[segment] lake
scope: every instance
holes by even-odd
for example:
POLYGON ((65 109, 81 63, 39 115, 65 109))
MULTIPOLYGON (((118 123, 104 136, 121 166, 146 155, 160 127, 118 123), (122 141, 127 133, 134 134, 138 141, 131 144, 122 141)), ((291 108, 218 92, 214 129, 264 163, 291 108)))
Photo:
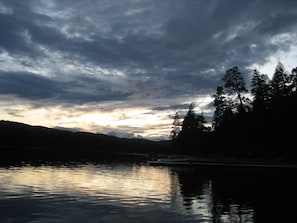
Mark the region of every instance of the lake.
POLYGON ((297 218, 296 205, 297 198, 296 193, 297 184, 296 170, 242 168, 238 169, 228 168, 186 168, 160 167, 150 166, 145 163, 121 162, 104 162, 100 163, 83 163, 24 165, 9 165, 0 167, 0 223, 21 222, 108 222, 226 222, 295 222, 297 218))

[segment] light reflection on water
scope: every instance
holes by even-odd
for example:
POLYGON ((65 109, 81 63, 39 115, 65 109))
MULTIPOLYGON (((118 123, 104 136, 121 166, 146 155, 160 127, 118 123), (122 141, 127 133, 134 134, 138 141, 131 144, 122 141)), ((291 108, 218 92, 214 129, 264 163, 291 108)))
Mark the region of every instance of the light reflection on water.
POLYGON ((49 195, 58 194, 81 197, 95 202, 99 199, 110 201, 115 201, 123 203, 128 203, 140 205, 149 202, 169 202, 172 190, 171 183, 176 176, 169 174, 168 169, 153 168, 153 167, 118 165, 114 166, 106 165, 89 165, 91 164, 77 167, 59 166, 61 167, 48 166, 34 167, 28 166, 17 168, 1 169, 0 176, 1 184, 0 188, 2 193, 7 191, 9 196, 43 196, 44 192, 49 195))
POLYGON ((164 167, 154 167, 137 164, 123 164, 97 164, 63 165, 25 166, 4 168, 0 168, 0 222, 129 222, 254 222, 256 214, 255 207, 264 212, 259 218, 265 219, 268 210, 263 207, 257 207, 258 203, 255 199, 267 185, 256 186, 257 176, 252 172, 229 173, 215 170, 210 173, 204 170, 172 169, 164 167))

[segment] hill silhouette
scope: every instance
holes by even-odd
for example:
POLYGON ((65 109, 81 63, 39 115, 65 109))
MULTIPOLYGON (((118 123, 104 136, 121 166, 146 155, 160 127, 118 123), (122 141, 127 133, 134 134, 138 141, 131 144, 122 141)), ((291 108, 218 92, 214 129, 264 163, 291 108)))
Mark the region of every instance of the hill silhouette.
POLYGON ((32 126, 27 124, 2 120, 0 123, 0 133, 1 137, 0 144, 0 152, 1 156, 0 161, 36 161, 40 160, 57 161, 86 160, 98 160, 111 155, 141 157, 156 153, 168 153, 170 150, 170 141, 162 141, 158 142, 144 139, 139 139, 135 138, 131 139, 115 137, 102 134, 98 134, 85 132, 73 132, 65 130, 61 130, 39 126, 32 126))

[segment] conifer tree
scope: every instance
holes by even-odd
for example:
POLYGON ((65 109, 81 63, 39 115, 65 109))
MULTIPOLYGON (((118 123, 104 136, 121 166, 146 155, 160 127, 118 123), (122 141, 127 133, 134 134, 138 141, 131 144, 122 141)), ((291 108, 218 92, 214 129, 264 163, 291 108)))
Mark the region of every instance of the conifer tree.
POLYGON ((171 139, 173 140, 177 139, 178 136, 180 132, 180 118, 178 112, 176 112, 174 118, 172 129, 170 136, 171 139))
POLYGON ((206 120, 202 112, 200 115, 196 115, 196 119, 195 117, 196 123, 196 129, 199 131, 205 131, 206 127, 205 126, 206 120))
POLYGON ((270 108, 271 92, 271 88, 270 81, 267 75, 265 74, 261 74, 258 70, 254 69, 253 74, 251 82, 251 93, 252 93, 254 97, 253 104, 253 110, 257 112, 263 112, 269 109, 270 108))
POLYGON ((189 106, 189 108, 187 114, 184 119, 183 122, 182 127, 182 131, 184 132, 188 132, 194 130, 196 125, 194 108, 194 103, 191 103, 189 106))
POLYGON ((237 107, 237 112, 244 111, 246 111, 246 107, 247 109, 249 107, 244 104, 249 100, 246 98, 241 94, 245 93, 249 92, 248 91, 246 87, 246 83, 242 74, 237 66, 236 66, 227 70, 223 78, 222 79, 225 83, 224 88, 227 93, 231 96, 233 96, 235 95, 239 101, 239 105, 235 107, 237 107))
POLYGON ((228 111, 231 111, 231 109, 230 105, 229 105, 223 90, 223 87, 219 86, 218 88, 217 86, 217 91, 215 95, 213 95, 214 99, 214 106, 215 108, 213 122, 214 120, 214 128, 221 126, 221 125, 227 117, 228 111))
POLYGON ((289 79, 289 75, 286 73, 284 65, 280 62, 278 62, 274 73, 271 82, 273 98, 278 98, 282 96, 287 96, 289 93, 289 84, 290 86, 289 79))

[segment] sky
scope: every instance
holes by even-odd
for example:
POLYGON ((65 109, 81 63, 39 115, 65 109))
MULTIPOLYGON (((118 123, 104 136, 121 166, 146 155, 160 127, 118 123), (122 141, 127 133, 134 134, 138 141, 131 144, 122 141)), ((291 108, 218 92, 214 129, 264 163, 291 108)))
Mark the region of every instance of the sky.
POLYGON ((203 114, 210 123, 213 116, 213 95, 216 91, 216 87, 223 85, 222 78, 228 68, 238 66, 248 85, 254 68, 271 77, 278 62, 283 63, 288 73, 297 66, 297 0, 252 0, 246 1, 228 0, 85 0, 0 0, 0 119, 21 122, 28 124, 77 131, 100 133, 128 138, 136 137, 156 140, 169 139, 174 114, 178 112, 182 118, 191 103, 195 102, 195 112, 203 114))

